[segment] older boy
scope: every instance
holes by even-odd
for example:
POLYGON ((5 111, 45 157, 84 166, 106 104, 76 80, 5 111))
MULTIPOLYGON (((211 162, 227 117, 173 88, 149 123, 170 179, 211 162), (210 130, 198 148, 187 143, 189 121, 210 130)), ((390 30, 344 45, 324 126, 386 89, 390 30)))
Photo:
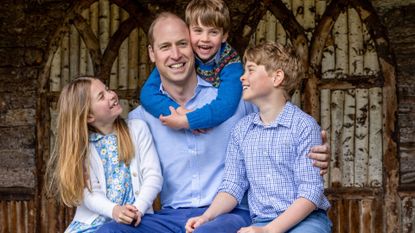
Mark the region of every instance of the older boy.
POLYGON ((277 233, 281 232, 300 233, 331 233, 331 223, 325 211, 331 206, 324 194, 324 185, 318 169, 314 168, 311 160, 307 156, 312 146, 321 145, 320 128, 314 119, 302 111, 288 100, 299 83, 301 67, 297 58, 291 51, 274 42, 269 42, 247 49, 244 56, 245 72, 241 78, 243 89, 243 100, 254 103, 259 109, 259 113, 253 113, 240 120, 235 127, 231 135, 226 157, 224 178, 217 195, 209 208, 203 215, 190 219, 186 225, 186 230, 191 233, 200 226, 231 210, 240 202, 247 191, 249 208, 253 222, 253 226, 241 228, 237 233, 277 233))

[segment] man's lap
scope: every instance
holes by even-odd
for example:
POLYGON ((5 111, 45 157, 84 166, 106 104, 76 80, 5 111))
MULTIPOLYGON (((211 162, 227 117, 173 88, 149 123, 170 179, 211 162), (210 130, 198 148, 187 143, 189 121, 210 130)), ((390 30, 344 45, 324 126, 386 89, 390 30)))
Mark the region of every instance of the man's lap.
MULTIPOLYGON (((148 214, 144 215, 139 226, 135 227, 130 225, 120 224, 113 221, 104 225, 97 231, 98 233, 121 232, 128 233, 132 232, 137 233, 146 233, 150 232, 154 233, 181 232, 185 232, 184 226, 189 218, 201 215, 207 208, 191 208, 175 209, 165 208, 153 214, 148 214)), ((250 225, 249 211, 245 210, 236 209, 228 214, 223 215, 210 222, 203 225, 197 229, 196 233, 221 232, 236 232, 239 228, 250 225)))

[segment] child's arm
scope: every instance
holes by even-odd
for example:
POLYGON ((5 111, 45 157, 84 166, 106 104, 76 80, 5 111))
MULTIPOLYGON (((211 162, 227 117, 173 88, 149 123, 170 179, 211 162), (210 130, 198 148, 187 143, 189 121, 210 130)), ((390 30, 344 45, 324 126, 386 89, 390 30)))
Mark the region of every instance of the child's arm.
POLYGON ((205 129, 214 127, 220 124, 225 121, 232 116, 235 112, 238 106, 241 96, 242 91, 242 87, 241 83, 239 79, 243 73, 243 67, 240 62, 237 62, 226 65, 220 73, 221 82, 218 89, 218 94, 216 98, 211 103, 193 111, 186 114, 190 129, 205 129))
MULTIPOLYGON (((150 131, 145 122, 138 120, 133 120, 129 122, 129 126, 134 128, 135 135, 132 137, 135 142, 135 153, 138 157, 136 160, 139 171, 132 170, 133 175, 135 173, 142 178, 141 187, 133 187, 135 191, 139 190, 139 194, 135 201, 134 205, 139 210, 141 214, 145 214, 152 205, 158 194, 161 190, 163 181, 158 155, 150 131)), ((129 166, 133 169, 137 168, 134 166, 129 166)))
POLYGON ((147 111, 155 117, 159 118, 161 114, 162 116, 170 115, 169 106, 173 106, 176 109, 179 105, 164 94, 160 93, 160 86, 161 82, 160 79, 160 75, 157 69, 158 68, 154 68, 141 90, 140 97, 140 103, 145 109, 147 111))
POLYGON ((231 211, 235 208, 238 203, 236 199, 231 195, 225 192, 221 192, 217 194, 209 208, 203 213, 203 215, 191 218, 187 221, 185 228, 186 228, 186 232, 192 232, 198 227, 203 224, 212 220, 218 216, 231 211))

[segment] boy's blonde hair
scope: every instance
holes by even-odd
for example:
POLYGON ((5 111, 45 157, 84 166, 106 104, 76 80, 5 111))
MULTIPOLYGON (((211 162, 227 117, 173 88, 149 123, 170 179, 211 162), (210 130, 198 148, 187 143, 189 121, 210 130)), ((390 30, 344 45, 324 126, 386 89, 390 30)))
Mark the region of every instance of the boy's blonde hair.
POLYGON ((290 99, 296 88, 298 88, 303 76, 303 68, 298 57, 295 52, 291 47, 284 46, 276 42, 267 41, 256 45, 252 45, 248 47, 245 51, 243 58, 243 62, 246 64, 247 61, 253 62, 258 65, 264 65, 269 76, 276 70, 281 69, 284 73, 284 79, 281 86, 285 92, 285 98, 290 99))
MULTIPOLYGON (((91 84, 93 79, 98 80, 93 77, 80 77, 75 79, 65 86, 60 95, 58 103, 57 132, 55 147, 48 164, 46 175, 46 179, 47 191, 49 195, 58 196, 64 204, 71 207, 79 205, 82 201, 85 186, 91 192, 90 183, 86 182, 89 180, 89 166, 88 155, 90 150, 89 145, 89 133, 98 131, 88 124, 87 121, 91 106, 91 84)), ((134 155, 134 150, 131 138, 126 124, 124 120, 119 117, 114 122, 115 133, 117 137, 119 160, 124 162, 128 165, 131 161, 134 155)))
POLYGON ((224 34, 228 33, 230 29, 230 15, 229 10, 224 1, 220 0, 193 0, 189 2, 186 8, 185 15, 185 20, 188 25, 198 24, 199 22, 205 26, 209 26, 222 29, 224 34))

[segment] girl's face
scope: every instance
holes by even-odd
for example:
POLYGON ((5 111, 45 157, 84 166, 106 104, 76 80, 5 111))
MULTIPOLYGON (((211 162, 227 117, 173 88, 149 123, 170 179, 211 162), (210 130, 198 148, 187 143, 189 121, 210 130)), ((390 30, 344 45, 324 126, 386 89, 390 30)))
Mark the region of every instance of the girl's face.
POLYGON ((95 79, 91 81, 91 103, 90 112, 88 115, 88 123, 104 133, 109 133, 112 131, 112 127, 115 120, 122 112, 122 108, 118 102, 118 97, 116 93, 106 87, 100 80, 95 79), (110 130, 110 132, 106 131, 110 130))

